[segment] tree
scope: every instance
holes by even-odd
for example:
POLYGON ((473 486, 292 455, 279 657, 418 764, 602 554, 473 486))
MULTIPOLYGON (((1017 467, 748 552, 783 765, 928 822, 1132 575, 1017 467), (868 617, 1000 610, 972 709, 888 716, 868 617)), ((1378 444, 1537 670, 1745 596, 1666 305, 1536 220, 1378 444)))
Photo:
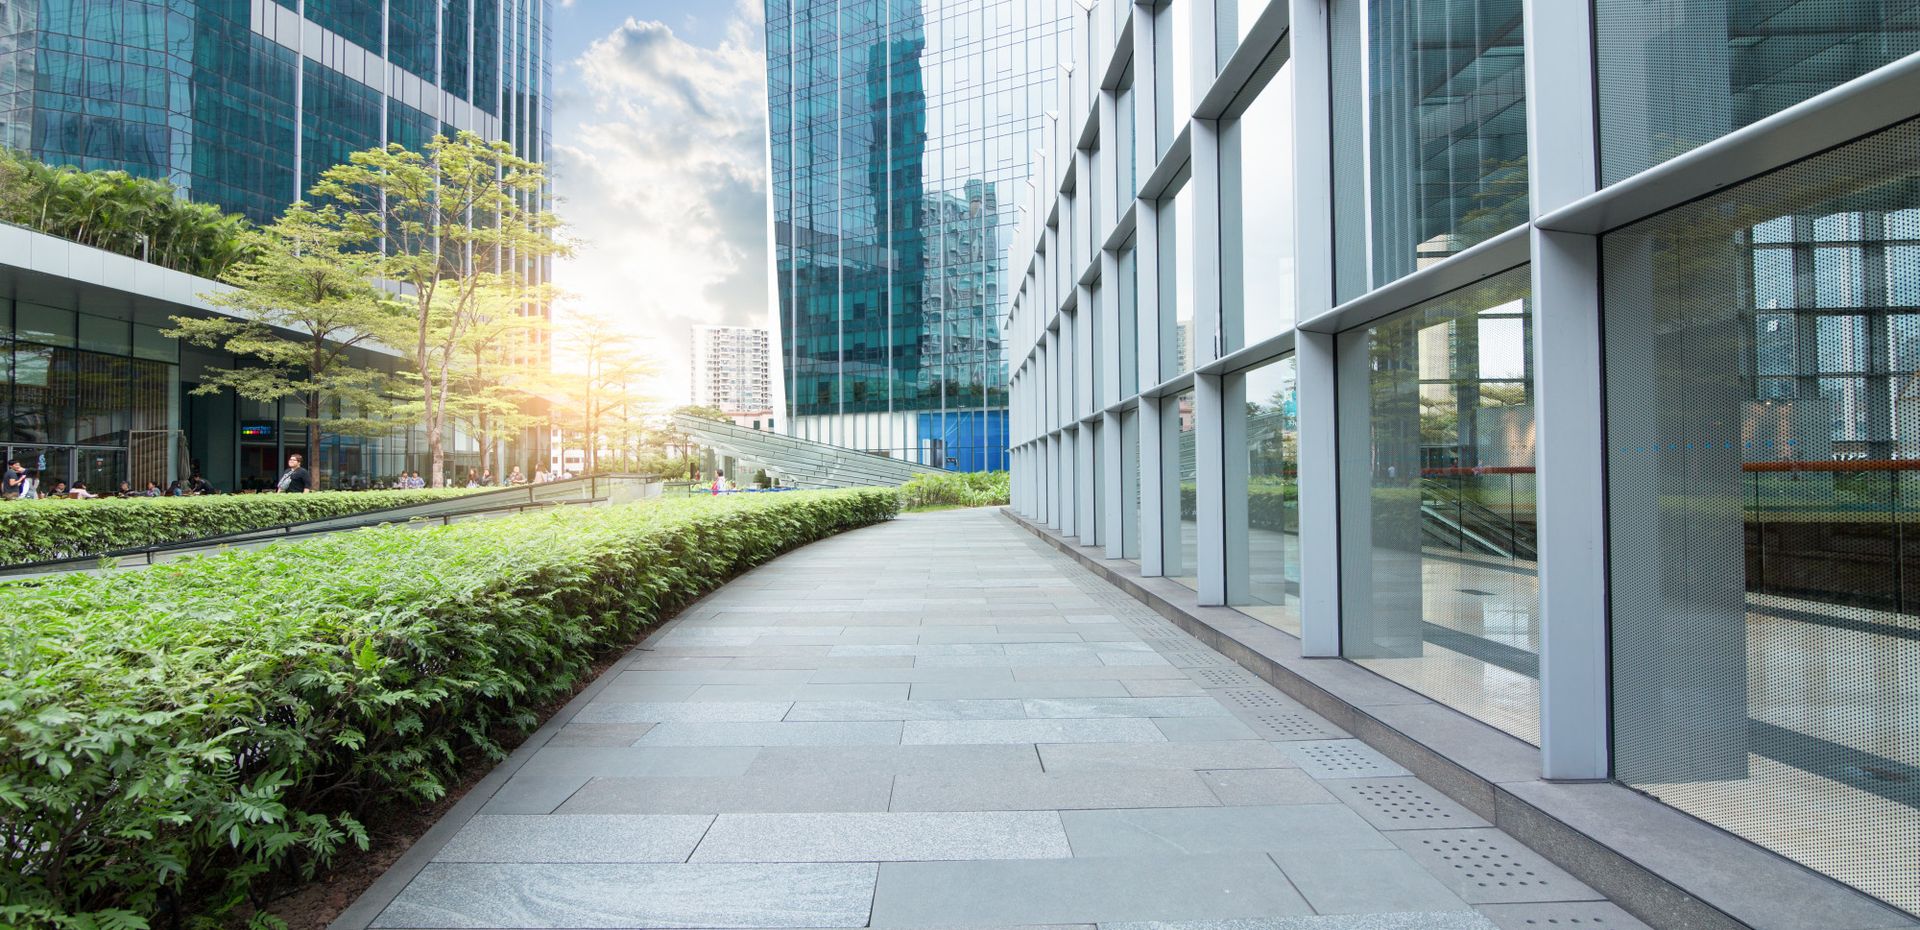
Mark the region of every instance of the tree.
POLYGON ((609 449, 610 439, 622 449, 630 448, 641 433, 641 422, 651 404, 636 388, 658 370, 651 359, 640 352, 633 338, 609 318, 591 313, 577 313, 568 331, 572 336, 566 348, 574 360, 576 369, 561 377, 558 393, 563 397, 563 418, 577 423, 587 472, 600 470, 602 449, 609 449))
POLYGON ((250 257, 229 269, 226 278, 233 290, 205 295, 210 302, 228 311, 232 317, 172 317, 175 327, 166 335, 260 361, 258 366, 208 370, 195 394, 230 390, 247 399, 271 404, 293 396, 304 402, 307 457, 318 476, 321 424, 327 403, 337 405, 339 416, 329 421, 335 434, 369 435, 385 429, 387 375, 376 368, 354 364, 350 354, 357 348, 392 337, 401 318, 389 297, 371 283, 377 255, 356 250, 352 235, 343 229, 334 207, 295 203, 273 224, 247 234, 250 257))
POLYGON ((537 299, 524 270, 569 249, 556 239, 560 221, 541 207, 546 178, 544 165, 516 156, 507 142, 490 142, 464 130, 453 137, 437 136, 419 153, 398 145, 352 153, 347 163, 327 169, 312 193, 340 205, 345 228, 373 252, 376 277, 397 284, 410 309, 411 337, 394 346, 410 357, 429 449, 432 486, 445 485, 445 445, 451 400, 463 341, 498 293, 520 293, 526 306, 537 299))
POLYGON ((546 417, 530 410, 544 385, 539 372, 530 372, 521 364, 551 327, 546 318, 518 312, 528 296, 538 302, 551 303, 551 289, 543 285, 530 295, 514 290, 491 289, 480 294, 472 324, 460 342, 454 388, 448 407, 455 417, 469 426, 480 447, 481 459, 489 469, 496 456, 502 438, 542 423, 546 417))

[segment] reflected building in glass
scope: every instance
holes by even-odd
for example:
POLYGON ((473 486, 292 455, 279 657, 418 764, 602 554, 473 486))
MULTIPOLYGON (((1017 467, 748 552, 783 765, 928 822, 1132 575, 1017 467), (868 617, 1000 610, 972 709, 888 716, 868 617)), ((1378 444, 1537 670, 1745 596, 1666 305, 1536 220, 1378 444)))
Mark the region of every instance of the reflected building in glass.
MULTIPOLYGON (((1662 873, 1665 886, 1719 910, 1634 914, 1653 926, 1920 926, 1920 251, 1920 0, 1092 0, 1069 43, 1095 67, 1064 82, 1064 123, 1048 144, 1079 149, 1073 162, 1041 164, 1013 244, 1018 279, 1007 301, 1014 510, 1186 627, 1323 714, 1336 678, 1354 683, 1334 708, 1380 733, 1353 732, 1392 756, 1463 774, 1496 755, 1514 763, 1516 805, 1575 825, 1583 849, 1610 845, 1607 820, 1701 831, 1665 847, 1731 851, 1662 873), (1553 812, 1555 793, 1574 780, 1589 807, 1553 812), (1713 869, 1752 878, 1739 895, 1711 887, 1713 869), (1352 663, 1334 674, 1302 657, 1352 663)), ((1508 789, 1487 780, 1449 793, 1469 806, 1508 789)))
POLYGON ((1048 1, 981 3, 905 0, 769 0, 766 9, 775 284, 787 431, 796 436, 947 468, 985 470, 1006 468, 1006 371, 999 323, 1007 287, 1007 236, 1017 214, 1014 193, 1033 171, 1061 73, 1064 12, 1048 1))
MULTIPOLYGON (((546 161, 551 140, 551 0, 312 0, 299 4, 257 0, 31 0, 0 2, 0 145, 53 164, 166 180, 184 197, 267 223, 351 152, 392 143, 418 149, 434 136, 462 130, 508 142, 524 157, 546 161)), ((303 406, 193 394, 205 369, 233 367, 234 357, 165 338, 170 314, 215 312, 199 298, 213 283, 7 227, 0 232, 0 446, 50 479, 83 480, 96 490, 175 475, 190 462, 223 491, 271 486, 289 452, 303 451, 330 487, 374 482, 424 467, 424 435, 416 428, 369 439, 325 433, 320 450, 304 450, 303 406)), ((456 473, 482 467, 477 442, 462 434, 449 444, 456 473)), ((548 260, 521 260, 519 271, 536 282, 551 279, 548 260)), ((530 463, 546 458, 535 430, 519 442, 530 463)), ((530 362, 545 366, 548 348, 537 335, 530 362)), ((376 356, 367 363, 399 365, 397 358, 376 356)))

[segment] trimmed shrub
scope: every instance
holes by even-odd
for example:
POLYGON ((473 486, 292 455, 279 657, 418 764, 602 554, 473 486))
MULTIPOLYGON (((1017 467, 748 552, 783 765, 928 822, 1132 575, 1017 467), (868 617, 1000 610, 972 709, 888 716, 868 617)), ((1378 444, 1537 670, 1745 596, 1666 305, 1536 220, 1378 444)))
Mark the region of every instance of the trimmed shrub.
POLYGON ((943 472, 918 474, 901 486, 901 494, 908 510, 938 507, 976 507, 1008 504, 1010 496, 1010 475, 1007 471, 984 472, 943 472))
POLYGON ((222 495, 198 497, 110 498, 87 500, 51 499, 0 502, 0 563, 5 565, 87 555, 224 533, 259 529, 280 524, 349 515, 378 509, 433 502, 474 492, 468 489, 432 489, 404 491, 324 492, 305 494, 222 495))
POLYGON ((896 515, 898 492, 885 488, 663 501, 539 513, 432 528, 378 527, 252 550, 236 550, 132 571, 80 574, 0 585, 0 925, 83 927, 213 924, 282 878, 310 877, 343 847, 368 842, 359 818, 374 804, 440 799, 468 761, 504 757, 499 737, 532 728, 539 708, 570 692, 598 652, 635 642, 646 628, 742 570, 795 546, 896 515))

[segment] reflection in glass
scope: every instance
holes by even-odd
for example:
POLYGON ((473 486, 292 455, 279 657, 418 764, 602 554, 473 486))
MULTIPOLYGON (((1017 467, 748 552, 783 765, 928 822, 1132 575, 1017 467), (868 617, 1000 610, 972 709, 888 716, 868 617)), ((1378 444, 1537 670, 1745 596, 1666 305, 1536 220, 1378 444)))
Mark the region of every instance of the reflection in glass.
POLYGON ((1269 0, 1215 0, 1216 30, 1217 34, 1216 69, 1223 69, 1230 57, 1237 49, 1263 11, 1267 8, 1269 0))
POLYGON ((1920 3, 1906 0, 1598 0, 1594 5, 1602 183, 1614 183, 1920 49, 1920 3))
POLYGON ((1371 201, 1373 229, 1373 286, 1380 286, 1513 227, 1526 220, 1528 204, 1521 0, 1383 0, 1373 5, 1367 41, 1371 106, 1371 201))
POLYGON ((1118 394, 1122 397, 1132 396, 1139 391, 1140 365, 1138 350, 1137 296, 1138 288, 1137 254, 1133 246, 1134 239, 1130 238, 1117 256, 1118 298, 1116 302, 1121 351, 1118 394))
POLYGON ((1156 160, 1164 156, 1193 114, 1192 85, 1192 39, 1191 4, 1182 0, 1160 6, 1153 16, 1153 31, 1156 79, 1155 150, 1156 160))
POLYGON ((1191 369, 1194 364, 1194 238, 1196 230, 1193 217, 1194 197, 1191 186, 1183 186, 1171 201, 1160 200, 1157 234, 1158 250, 1158 283, 1161 319, 1161 337, 1159 381, 1169 380, 1191 369))
POLYGON ((1522 266, 1338 337, 1343 654, 1393 680, 1528 741, 1538 741, 1538 597, 1535 565, 1534 442, 1528 270, 1522 266))
POLYGON ((1165 445, 1161 459, 1161 472, 1165 513, 1163 541, 1163 575, 1189 588, 1197 588, 1198 553, 1196 478, 1196 442, 1194 404, 1195 393, 1190 389, 1162 402, 1162 422, 1165 445))
POLYGON ((1229 435, 1227 449, 1244 442, 1246 457, 1242 509, 1231 499, 1235 489, 1229 488, 1227 538, 1230 564, 1245 577, 1228 577, 1229 602, 1247 614, 1298 636, 1299 632, 1300 547, 1298 517, 1298 418, 1295 359, 1290 355, 1227 379, 1227 416, 1239 415, 1238 435, 1229 435))
POLYGON ((1891 282, 1919 279, 1920 194, 1910 182, 1920 129, 1910 122, 1609 234, 1604 240, 1613 712, 1616 775, 1640 790, 1909 910, 1920 910, 1913 866, 1920 853, 1920 309, 1891 282))
POLYGON ((1220 122, 1222 324, 1228 352, 1288 330, 1294 323, 1294 238, 1291 104, 1293 65, 1287 61, 1239 118, 1220 122))
POLYGON ((1120 419, 1122 504, 1121 511, 1121 546, 1122 558, 1136 562, 1141 559, 1141 526, 1140 522, 1141 480, 1140 433, 1138 410, 1130 408, 1123 412, 1120 419))

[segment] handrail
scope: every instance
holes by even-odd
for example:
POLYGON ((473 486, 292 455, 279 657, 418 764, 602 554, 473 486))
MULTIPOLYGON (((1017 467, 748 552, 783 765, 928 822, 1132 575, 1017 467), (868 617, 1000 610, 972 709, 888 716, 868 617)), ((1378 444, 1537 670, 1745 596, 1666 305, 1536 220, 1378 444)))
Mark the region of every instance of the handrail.
POLYGON ((1750 472, 1895 472, 1920 470, 1920 460, 1845 460, 1841 461, 1787 461, 1743 463, 1742 470, 1750 472))

